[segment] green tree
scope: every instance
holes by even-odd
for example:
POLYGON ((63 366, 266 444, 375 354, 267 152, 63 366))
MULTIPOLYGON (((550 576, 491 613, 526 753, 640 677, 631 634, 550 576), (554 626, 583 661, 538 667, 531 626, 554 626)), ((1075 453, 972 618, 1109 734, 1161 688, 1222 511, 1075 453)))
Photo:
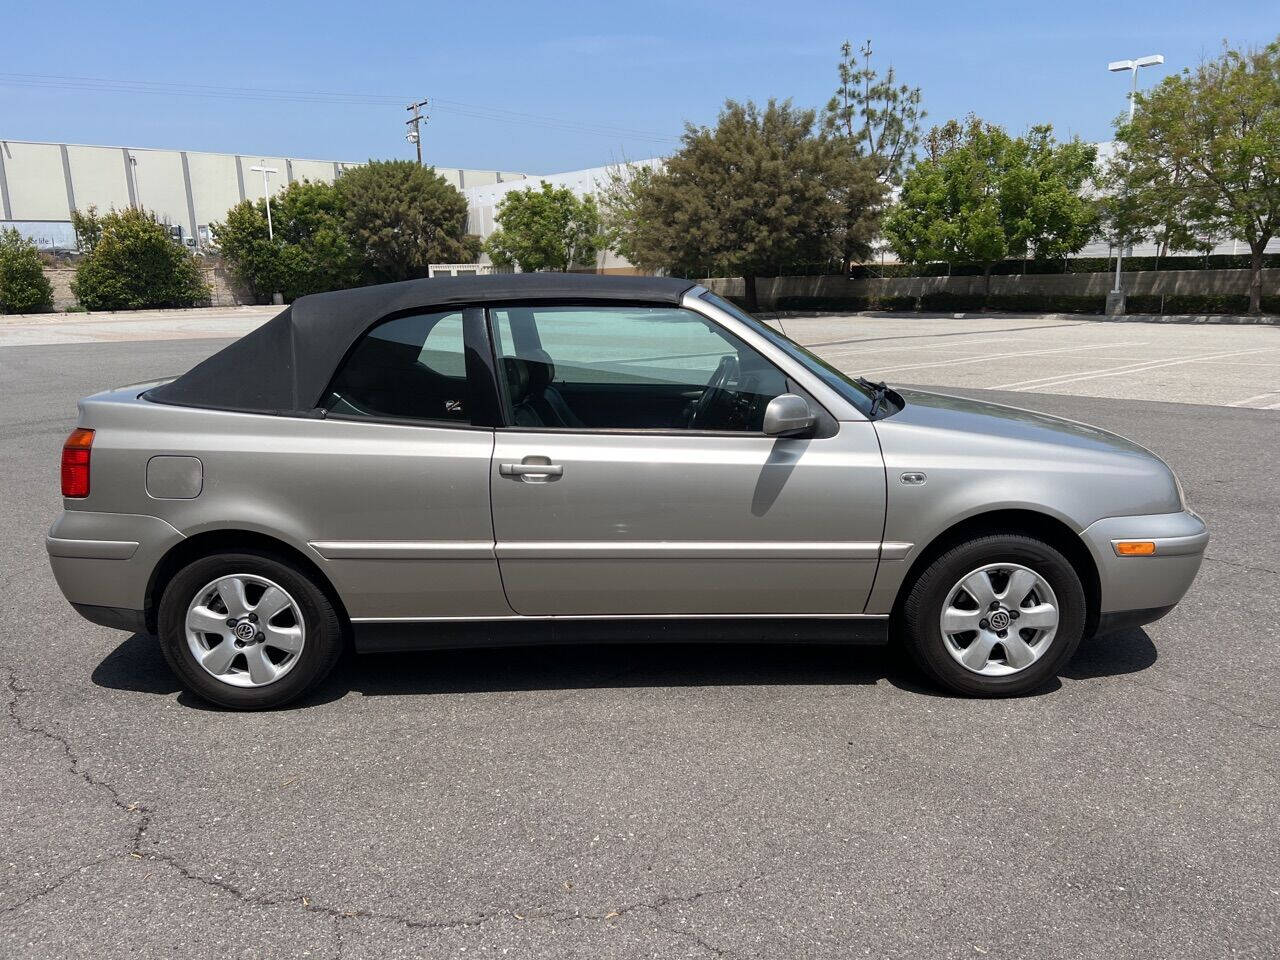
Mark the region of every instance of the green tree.
POLYGON ((1247 243, 1251 253, 1250 312, 1261 312, 1263 254, 1269 241, 1280 232, 1280 42, 1279 38, 1260 50, 1225 50, 1220 57, 1167 78, 1149 92, 1137 94, 1133 123, 1124 118, 1117 122, 1118 153, 1110 168, 1111 186, 1125 199, 1116 202, 1120 214, 1112 218, 1112 231, 1127 236, 1152 236, 1178 250, 1203 249, 1207 237, 1227 237, 1247 243))
POLYGON ((601 219, 595 198, 589 195, 580 199, 569 188, 555 188, 543 181, 539 190, 527 189, 508 193, 499 205, 495 218, 499 226, 485 242, 485 250, 497 265, 517 264, 523 272, 547 270, 566 271, 575 268, 594 268, 598 254, 607 246, 607 239, 601 232, 601 219))
POLYGON ((77 210, 71 210, 71 220, 76 237, 78 250, 83 253, 90 253, 101 236, 102 230, 101 220, 98 216, 96 206, 90 205, 85 212, 77 210))
POLYGON ((927 155, 905 177, 899 200, 884 221, 884 233, 894 251, 904 262, 975 262, 983 265, 988 293, 993 265, 1006 258, 1059 258, 1079 251, 1098 231, 1097 205, 1082 192, 1093 176, 1096 148, 1077 139, 1056 143, 1050 125, 1035 126, 1023 137, 1012 138, 1001 128, 970 116, 963 124, 953 121, 933 129, 925 139, 927 155))
POLYGON ((43 271, 43 263, 35 244, 23 236, 14 228, 0 230, 0 313, 25 313, 52 307, 52 288, 43 271))
POLYGON ((347 232, 342 198, 334 184, 304 181, 293 183, 270 200, 274 239, 269 239, 265 200, 245 200, 229 210, 224 222, 212 225, 215 237, 233 275, 262 301, 279 291, 288 303, 302 295, 360 285, 363 267, 347 232))
POLYGON ((89 310, 114 310, 156 307, 190 307, 209 299, 209 290, 194 256, 169 236, 168 230, 146 211, 130 208, 123 211, 112 211, 101 217, 92 212, 80 216, 80 221, 96 240, 77 268, 71 289, 81 304, 89 310))
POLYGON ((838 65, 839 85, 823 111, 822 124, 825 132, 849 141, 856 155, 870 158, 877 177, 891 184, 900 184, 905 171, 914 160, 916 148, 920 142, 919 122, 927 115, 921 107, 921 89, 898 83, 894 68, 890 65, 882 78, 871 64, 872 47, 869 39, 860 49, 861 63, 856 57, 848 40, 841 45, 841 59, 838 65))
POLYGON ((465 233, 467 205, 461 193, 433 170, 409 161, 376 161, 344 172, 336 184, 342 202, 346 232, 370 282, 388 282, 428 276, 428 265, 437 262, 473 262, 479 254, 479 238, 465 233))
POLYGON ((727 101, 714 128, 687 126, 680 148, 661 169, 645 170, 630 178, 618 177, 605 193, 609 227, 618 251, 642 269, 663 269, 690 276, 706 276, 720 270, 744 276, 748 308, 756 308, 756 279, 802 267, 833 267, 850 250, 868 252, 874 234, 884 189, 866 159, 855 156, 847 141, 814 133, 814 111, 795 109, 789 101, 771 101, 764 107, 727 101))

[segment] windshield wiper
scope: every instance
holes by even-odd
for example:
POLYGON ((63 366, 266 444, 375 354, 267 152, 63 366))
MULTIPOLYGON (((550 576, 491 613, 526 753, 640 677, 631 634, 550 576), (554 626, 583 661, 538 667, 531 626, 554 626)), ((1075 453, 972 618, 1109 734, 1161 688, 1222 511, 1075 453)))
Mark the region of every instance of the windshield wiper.
POLYGON ((872 392, 873 396, 869 416, 873 420, 887 397, 888 388, 883 381, 878 383, 872 381, 860 375, 856 380, 859 385, 872 392))

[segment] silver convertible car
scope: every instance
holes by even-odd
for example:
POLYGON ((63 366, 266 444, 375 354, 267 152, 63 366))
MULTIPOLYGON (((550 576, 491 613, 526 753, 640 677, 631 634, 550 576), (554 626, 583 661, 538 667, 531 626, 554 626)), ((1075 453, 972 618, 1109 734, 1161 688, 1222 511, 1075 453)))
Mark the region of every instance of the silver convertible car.
POLYGON ((1031 412, 854 379, 694 282, 667 278, 538 274, 423 280, 303 297, 267 323, 172 381, 119 388, 87 398, 61 456, 64 509, 46 539, 53 571, 66 598, 90 622, 155 635, 175 674, 197 695, 233 709, 278 707, 318 684, 350 642, 359 652, 549 642, 724 640, 902 642, 933 681, 962 694, 999 697, 1035 690, 1058 672, 1088 634, 1155 621, 1179 602, 1196 576, 1209 535, 1165 462, 1136 444, 1096 428, 1031 412))

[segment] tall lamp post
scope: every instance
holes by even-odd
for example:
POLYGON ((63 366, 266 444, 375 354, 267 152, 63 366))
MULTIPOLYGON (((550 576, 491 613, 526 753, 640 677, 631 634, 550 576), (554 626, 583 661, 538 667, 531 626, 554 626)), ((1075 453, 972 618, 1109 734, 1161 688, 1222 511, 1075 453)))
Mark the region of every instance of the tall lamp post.
POLYGON ((264 194, 266 206, 266 212, 268 227, 269 239, 273 241, 273 230, 271 212, 269 185, 269 176, 273 174, 278 174, 278 168, 274 168, 263 166, 250 166, 251 172, 260 172, 263 176, 264 194))
MULTIPOLYGON (((1115 61, 1108 64, 1108 71, 1113 72, 1129 71, 1131 75, 1131 89, 1129 95, 1129 123, 1133 121, 1135 109, 1138 69, 1145 67, 1163 64, 1165 59, 1163 55, 1156 54, 1133 59, 1115 61)), ((1124 312, 1124 300, 1122 286, 1122 265, 1124 237, 1117 237, 1116 266, 1114 288, 1108 296, 1107 314, 1119 314, 1124 312)))
MULTIPOLYGON (((250 171, 259 172, 263 175, 263 185, 269 238, 269 242, 274 240, 271 210, 269 182, 269 177, 273 174, 278 174, 278 168, 262 166, 251 166, 250 171)), ((283 298, 281 293, 277 292, 273 294, 273 304, 283 304, 283 298)))

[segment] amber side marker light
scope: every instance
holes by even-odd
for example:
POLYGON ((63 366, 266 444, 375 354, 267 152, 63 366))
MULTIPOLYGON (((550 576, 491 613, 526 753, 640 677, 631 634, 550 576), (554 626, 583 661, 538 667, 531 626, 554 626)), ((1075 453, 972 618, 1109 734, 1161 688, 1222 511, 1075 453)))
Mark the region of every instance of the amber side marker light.
POLYGON ((1118 556, 1150 556, 1156 553, 1156 544, 1151 541, 1115 541, 1114 550, 1118 556))
POLYGON ((88 497, 90 490, 90 463, 91 449, 95 432, 91 429, 77 428, 70 434, 63 447, 61 458, 61 491, 63 496, 69 498, 79 498, 88 497))

